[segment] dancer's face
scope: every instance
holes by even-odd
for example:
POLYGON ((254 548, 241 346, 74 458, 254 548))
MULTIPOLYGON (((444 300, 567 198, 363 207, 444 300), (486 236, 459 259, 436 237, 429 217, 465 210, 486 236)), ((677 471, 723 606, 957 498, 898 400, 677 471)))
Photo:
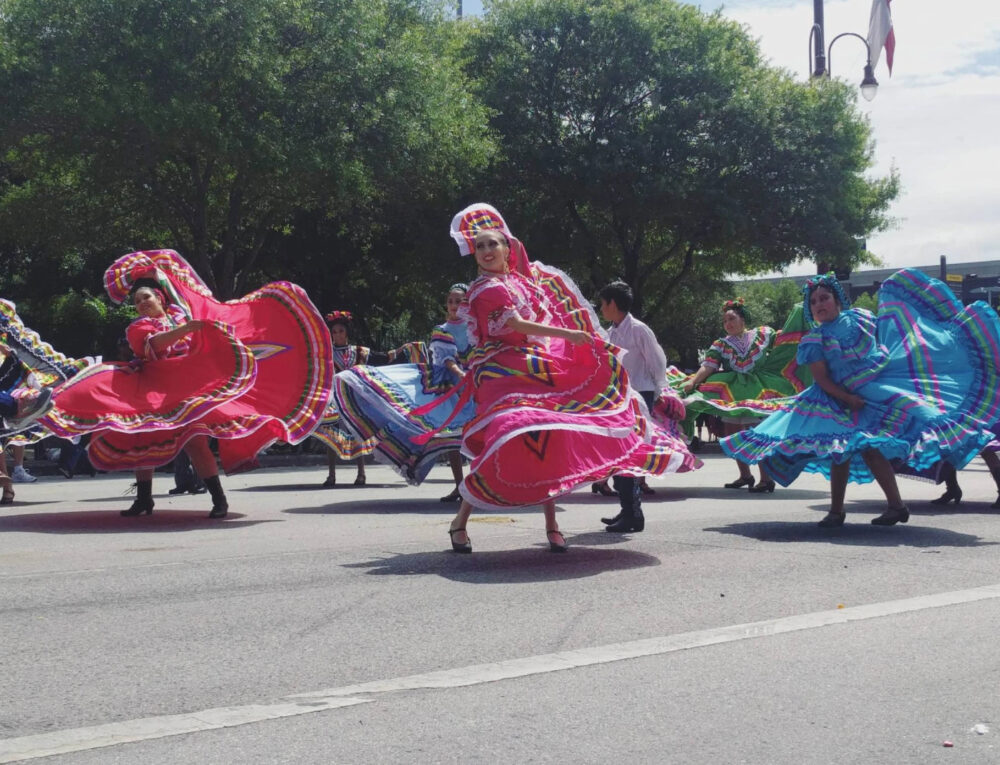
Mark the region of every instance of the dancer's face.
POLYGON ((330 326, 330 332, 333 345, 340 347, 345 346, 349 344, 349 340, 347 328, 344 324, 337 323, 330 326))
POLYGON ((159 296, 153 289, 146 287, 140 287, 133 295, 133 302, 136 309, 140 316, 157 318, 165 315, 163 304, 159 296))
POLYGON ((457 311, 465 297, 466 293, 460 290, 454 290, 449 292, 446 303, 448 319, 454 321, 458 319, 457 311))
POLYGON ((746 328, 745 321, 741 315, 732 310, 724 311, 723 318, 723 324, 725 332, 729 335, 737 335, 743 333, 746 328))
POLYGON ((505 273, 508 269, 508 263, 509 247, 504 236, 498 232, 487 230, 477 234, 475 241, 475 255, 477 264, 482 272, 491 273, 505 273))
POLYGON ((813 318, 820 323, 826 323, 837 318, 841 312, 841 308, 836 296, 832 291, 822 286, 818 286, 811 294, 809 298, 810 304, 810 308, 813 318))

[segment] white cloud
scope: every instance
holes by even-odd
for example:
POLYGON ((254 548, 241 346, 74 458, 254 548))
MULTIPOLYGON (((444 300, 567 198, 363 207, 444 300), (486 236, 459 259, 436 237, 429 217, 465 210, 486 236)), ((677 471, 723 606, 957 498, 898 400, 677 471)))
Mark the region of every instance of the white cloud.
MULTIPOLYGON (((995 138, 1000 122, 1000 4, 983 0, 952 0, 947 4, 896 0, 892 5, 896 43, 893 77, 889 77, 883 60, 875 71, 881 86, 873 102, 859 101, 860 109, 870 117, 876 142, 875 173, 884 174, 893 166, 899 170, 904 191, 890 209, 899 224, 893 229, 870 237, 868 247, 890 267, 932 264, 943 253, 953 262, 1000 259, 1000 173, 1000 142, 995 138)), ((799 0, 795 3, 739 0, 722 8, 722 13, 746 25, 771 63, 805 79, 810 71, 807 48, 813 17, 812 4, 799 0)), ((824 3, 824 24, 827 44, 840 32, 867 34, 870 0, 841 0, 824 3)), ((860 83, 866 50, 859 40, 843 38, 831 49, 833 75, 860 83)), ((719 6, 705 2, 700 6, 708 11, 719 6)))

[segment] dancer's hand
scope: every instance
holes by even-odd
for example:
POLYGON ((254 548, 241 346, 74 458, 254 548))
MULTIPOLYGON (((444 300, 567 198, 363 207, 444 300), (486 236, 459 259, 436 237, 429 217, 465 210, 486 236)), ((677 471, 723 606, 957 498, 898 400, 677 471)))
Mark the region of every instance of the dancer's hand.
POLYGON ((192 320, 182 325, 191 332, 199 331, 206 326, 206 322, 202 320, 192 320))
POLYGON ((592 341, 592 336, 588 332, 581 330, 569 330, 566 337, 567 340, 576 345, 580 344, 584 344, 592 341))
POLYGON ((861 396, 854 394, 848 394, 846 402, 850 411, 859 411, 863 409, 865 405, 865 401, 861 396))

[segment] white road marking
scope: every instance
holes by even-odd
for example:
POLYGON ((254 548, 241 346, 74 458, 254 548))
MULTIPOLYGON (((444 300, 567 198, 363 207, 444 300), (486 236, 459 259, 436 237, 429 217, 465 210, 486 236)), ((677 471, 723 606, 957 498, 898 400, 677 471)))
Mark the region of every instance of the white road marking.
POLYGON ((372 702, 381 694, 412 690, 456 688, 709 646, 925 610, 1000 598, 1000 583, 982 587, 710 629, 439 671, 293 695, 276 703, 214 708, 191 713, 139 719, 0 740, 0 763, 17 762, 36 758, 235 726, 312 713, 372 702))

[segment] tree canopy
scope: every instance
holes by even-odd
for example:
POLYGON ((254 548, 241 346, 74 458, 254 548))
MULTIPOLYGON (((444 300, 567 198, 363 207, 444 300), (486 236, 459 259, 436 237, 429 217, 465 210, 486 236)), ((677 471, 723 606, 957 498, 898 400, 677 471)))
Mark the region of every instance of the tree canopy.
POLYGON ((762 62, 756 43, 737 24, 671 0, 494 0, 482 19, 454 20, 436 0, 0 0, 0 293, 37 312, 29 322, 58 345, 60 331, 76 342, 89 322, 120 322, 120 314, 93 310, 106 264, 129 249, 168 247, 180 250, 222 299, 240 295, 271 279, 303 283, 321 309, 350 308, 359 318, 363 336, 390 344, 420 336, 440 316, 446 285, 472 276, 474 264, 458 260, 445 229, 453 213, 473 201, 492 202, 502 210, 532 255, 567 268, 589 292, 621 276, 636 290, 638 311, 659 332, 675 330, 734 276, 764 273, 803 258, 848 265, 862 256, 857 240, 887 225, 887 207, 898 191, 897 177, 872 178, 872 135, 850 88, 836 82, 799 82, 762 62))
POLYGON ((680 286, 733 274, 764 273, 807 257, 847 263, 859 257, 857 238, 886 225, 886 208, 897 192, 897 178, 870 179, 872 144, 869 125, 857 111, 854 92, 838 82, 802 83, 762 62, 756 43, 736 23, 671 0, 495 0, 468 42, 466 69, 491 112, 504 157, 495 172, 496 199, 526 214, 528 250, 575 266, 577 275, 595 287, 618 275, 631 284, 648 319, 662 318, 680 286))
POLYGON ((406 200, 437 200, 462 179, 468 156, 491 156, 480 107, 468 90, 452 58, 442 54, 442 19, 411 0, 288 0, 7 0, 2 3, 0 83, 11 105, 0 118, 7 173, 0 205, 0 220, 24 242, 53 241, 52 224, 63 233, 60 245, 104 249, 154 242, 180 250, 222 298, 247 292, 281 236, 306 213, 317 212, 322 220, 350 220, 352 242, 363 242, 384 228, 380 214, 406 200))

